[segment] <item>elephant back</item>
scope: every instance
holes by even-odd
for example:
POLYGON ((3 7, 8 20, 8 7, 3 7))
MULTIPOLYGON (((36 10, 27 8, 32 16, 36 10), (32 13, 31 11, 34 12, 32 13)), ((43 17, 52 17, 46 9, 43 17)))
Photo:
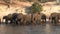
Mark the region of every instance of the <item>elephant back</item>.
POLYGON ((7 15, 10 20, 12 18, 12 14, 9 14, 7 15))
POLYGON ((24 19, 25 17, 25 20, 30 21, 31 20, 31 16, 32 15, 29 14, 25 15, 24 19))
POLYGON ((7 16, 3 16, 3 19, 8 19, 8 17, 7 16))
POLYGON ((18 15, 17 13, 13 13, 12 15, 12 19, 16 19, 18 15))
POLYGON ((41 19, 46 19, 46 15, 42 13, 40 13, 41 19))
POLYGON ((17 19, 22 19, 24 15, 20 13, 19 13, 17 17, 17 19))

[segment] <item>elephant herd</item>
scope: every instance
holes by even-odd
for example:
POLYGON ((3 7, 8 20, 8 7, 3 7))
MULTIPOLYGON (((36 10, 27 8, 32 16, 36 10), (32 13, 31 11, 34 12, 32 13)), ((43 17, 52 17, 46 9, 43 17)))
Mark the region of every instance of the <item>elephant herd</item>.
MULTIPOLYGON (((37 13, 24 15, 21 13, 14 13, 12 14, 8 14, 8 15, 3 17, 3 21, 5 18, 5 23, 8 24, 16 24, 25 25, 28 24, 26 25, 35 24, 41 24, 46 23, 46 19, 47 19, 45 14, 41 13, 39 14, 37 13)), ((60 15, 59 17, 60 13, 52 13, 49 18, 49 21, 52 21, 50 22, 56 24, 59 23, 60 15)))

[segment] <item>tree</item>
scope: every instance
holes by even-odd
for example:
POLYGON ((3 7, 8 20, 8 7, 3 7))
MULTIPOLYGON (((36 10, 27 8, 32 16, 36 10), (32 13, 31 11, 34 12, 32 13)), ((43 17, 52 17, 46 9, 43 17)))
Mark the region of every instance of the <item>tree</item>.
POLYGON ((8 7, 9 9, 10 5, 10 0, 3 0, 6 4, 8 7))
POLYGON ((36 1, 34 0, 26 0, 30 2, 36 1))
POLYGON ((33 22, 32 18, 33 20, 33 14, 35 13, 39 13, 39 15, 42 10, 42 5, 36 2, 33 4, 32 5, 30 8, 31 18, 31 22, 33 22))
POLYGON ((42 5, 36 2, 33 4, 32 5, 30 9, 30 12, 33 13, 40 13, 43 9, 42 10, 42 5))

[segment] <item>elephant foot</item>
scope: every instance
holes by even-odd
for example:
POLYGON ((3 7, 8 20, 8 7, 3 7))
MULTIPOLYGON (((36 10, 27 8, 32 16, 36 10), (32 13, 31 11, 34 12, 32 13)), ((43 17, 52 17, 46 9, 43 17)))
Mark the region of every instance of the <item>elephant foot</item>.
POLYGON ((6 24, 8 24, 7 21, 6 24))
POLYGON ((23 25, 23 23, 20 23, 20 25, 23 25))
POLYGON ((31 23, 27 22, 26 25, 31 25, 31 23))
POLYGON ((19 24, 17 22, 14 24, 19 24))

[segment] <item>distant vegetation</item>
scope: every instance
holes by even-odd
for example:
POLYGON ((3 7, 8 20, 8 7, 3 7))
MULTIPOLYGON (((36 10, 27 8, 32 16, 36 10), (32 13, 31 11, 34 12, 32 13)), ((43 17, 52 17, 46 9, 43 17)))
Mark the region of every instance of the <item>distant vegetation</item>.
POLYGON ((33 13, 40 13, 43 9, 42 10, 42 5, 36 2, 33 4, 32 5, 30 9, 30 12, 33 13))

